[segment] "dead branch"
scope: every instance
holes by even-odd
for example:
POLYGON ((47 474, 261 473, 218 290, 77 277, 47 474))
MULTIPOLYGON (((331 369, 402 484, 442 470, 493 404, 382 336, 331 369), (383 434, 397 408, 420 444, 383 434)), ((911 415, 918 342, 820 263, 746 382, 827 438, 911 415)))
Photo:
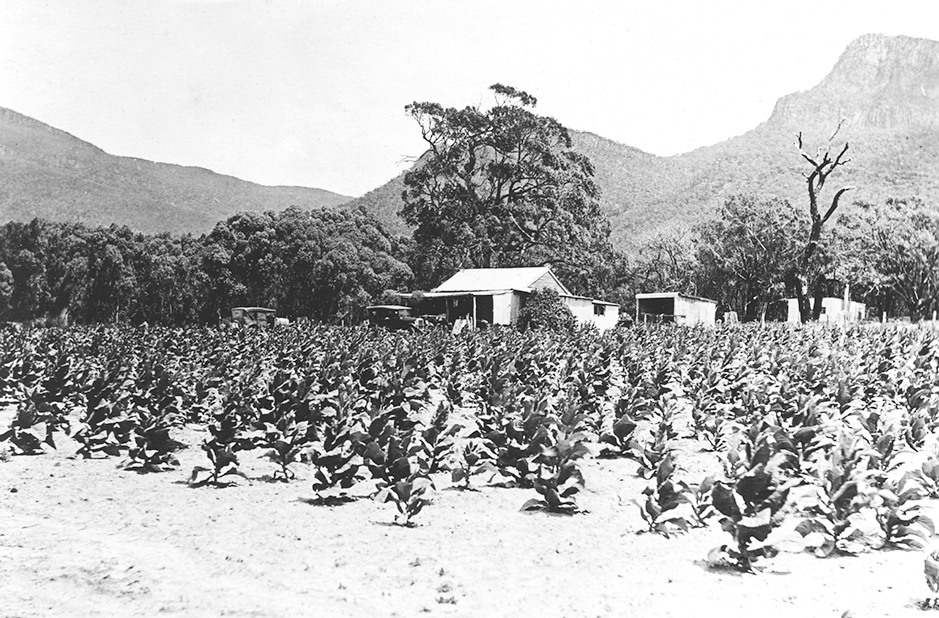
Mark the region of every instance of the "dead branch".
POLYGON ((838 206, 838 203, 842 195, 846 192, 851 190, 855 188, 854 186, 848 186, 842 188, 836 193, 828 210, 822 219, 822 224, 826 223, 836 210, 838 206))
POLYGON ((829 138, 828 141, 829 145, 831 143, 839 132, 847 118, 842 118, 829 138))

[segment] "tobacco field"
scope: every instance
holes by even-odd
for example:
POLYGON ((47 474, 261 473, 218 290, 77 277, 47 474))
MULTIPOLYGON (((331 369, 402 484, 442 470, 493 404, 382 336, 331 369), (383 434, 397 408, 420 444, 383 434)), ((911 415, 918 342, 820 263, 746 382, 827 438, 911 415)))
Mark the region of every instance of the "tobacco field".
POLYGON ((176 613, 180 614, 295 615, 299 608, 329 608, 328 615, 508 615, 535 609, 549 615, 609 615, 633 611, 653 615, 685 615, 691 606, 742 615, 777 597, 776 615, 892 615, 928 608, 932 598, 921 571, 935 532, 932 516, 939 490, 939 331, 928 327, 865 325, 846 328, 731 325, 710 329, 652 326, 568 334, 493 329, 452 335, 443 329, 397 334, 373 329, 305 325, 263 330, 110 326, 4 331, 0 343, 0 487, 7 524, 0 528, 0 574, 10 578, 0 595, 19 604, 0 608, 2 616, 176 613), (64 567, 52 581, 47 555, 111 518, 121 517, 99 533, 131 535, 117 552, 155 570, 132 581, 108 552, 64 567), (170 545, 180 529, 201 554, 154 566, 155 554, 141 555, 151 533, 170 545), (837 570, 846 581, 897 581, 885 590, 811 589, 837 570), (44 585, 62 592, 79 581, 90 602, 62 608, 39 593, 44 585), (653 592, 629 593, 629 581, 607 581, 619 567, 653 592), (252 579, 281 592, 260 594, 263 604, 243 591, 252 579), (245 579, 227 583, 227 600, 217 600, 218 580, 234 574, 245 579), (166 579, 188 559, 191 578, 166 579), (108 493, 103 510, 90 510, 98 491, 108 493), (807 602, 787 590, 805 580, 807 602), (320 578, 298 579, 301 561, 320 578), (198 574, 215 581, 188 592, 198 574), (44 546, 30 536, 38 528, 51 538, 44 546), (253 557, 262 567, 229 567, 253 557), (334 580, 352 563, 350 583, 334 580), (172 505, 194 510, 184 522, 172 505), (508 572, 486 561, 501 557, 508 572), (486 593, 504 600, 487 606, 486 593), (469 538, 450 542, 441 533, 469 538))

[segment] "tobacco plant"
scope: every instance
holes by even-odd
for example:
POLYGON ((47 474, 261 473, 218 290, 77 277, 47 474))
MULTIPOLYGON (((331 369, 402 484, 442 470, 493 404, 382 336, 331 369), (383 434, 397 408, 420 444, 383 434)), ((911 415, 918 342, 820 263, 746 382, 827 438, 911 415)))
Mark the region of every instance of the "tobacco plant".
POLYGON ((135 394, 132 399, 130 415, 133 421, 132 431, 128 445, 128 461, 125 467, 145 472, 155 472, 164 471, 179 465, 175 452, 183 448, 183 444, 171 438, 170 432, 182 422, 183 414, 181 407, 185 395, 172 374, 160 363, 143 368, 135 383, 135 394))
POLYGON ((414 524, 412 519, 417 516, 429 502, 426 496, 428 491, 434 487, 432 481, 421 472, 417 472, 380 490, 375 498, 379 503, 394 502, 399 514, 395 516, 395 523, 411 528, 414 524))
POLYGON ((251 392, 246 390, 229 394, 223 408, 215 412, 207 428, 210 435, 203 443, 201 448, 206 454, 212 466, 211 468, 195 466, 190 477, 190 484, 195 487, 210 484, 217 486, 222 485, 221 479, 226 476, 234 475, 243 476, 238 469, 239 462, 237 452, 253 446, 245 436, 249 420, 254 415, 248 403, 252 398, 251 392))
POLYGON ((709 475, 697 485, 690 485, 684 481, 679 481, 678 485, 688 501, 693 518, 691 522, 694 527, 703 527, 707 525, 707 520, 716 512, 712 503, 712 492, 715 481, 714 475, 709 475))
POLYGON ((809 517, 802 521, 796 529, 805 537, 806 547, 822 558, 836 551, 849 554, 859 553, 878 543, 876 536, 876 524, 872 523, 869 511, 872 501, 881 494, 877 483, 882 480, 882 472, 870 468, 870 462, 873 455, 865 440, 847 431, 841 431, 837 445, 825 459, 821 460, 811 487, 813 491, 802 498, 798 505, 809 517))
POLYGON ((374 477, 378 479, 375 499, 380 502, 393 502, 398 510, 395 522, 405 526, 412 526, 414 517, 428 504, 427 491, 433 487, 433 483, 427 475, 427 471, 422 469, 410 443, 410 436, 401 436, 389 422, 381 429, 366 448, 366 462, 374 477))
POLYGON ((674 441, 677 435, 674 431, 670 420, 663 419, 653 430, 652 434, 645 439, 636 439, 631 442, 630 457, 639 463, 636 475, 646 479, 652 478, 662 461, 666 459, 674 447, 674 441))
POLYGON ((164 409, 153 412, 141 408, 136 411, 136 421, 128 448, 128 468, 156 472, 164 471, 180 465, 174 453, 185 446, 181 443, 171 438, 170 431, 179 422, 180 414, 172 410, 164 409))
POLYGON ((132 369, 121 360, 117 360, 102 374, 93 381, 86 392, 86 410, 73 437, 81 444, 76 453, 88 459, 96 454, 119 455, 122 449, 126 449, 131 441, 136 422, 131 413, 135 392, 134 380, 132 376, 132 369))
POLYGON ((39 412, 34 405, 20 406, 8 430, 0 435, 0 442, 9 441, 14 448, 14 453, 31 455, 44 453, 43 444, 55 449, 55 443, 53 437, 54 424, 50 422, 47 416, 39 412))
POLYGON ((451 408, 447 401, 442 401, 426 426, 418 428, 412 435, 412 453, 418 458, 421 469, 426 470, 429 475, 442 470, 450 456, 455 445, 454 438, 463 428, 462 424, 449 424, 451 408))
POLYGON ((632 415, 633 411, 638 408, 636 401, 631 395, 635 393, 635 390, 631 390, 618 399, 614 405, 614 419, 608 430, 601 431, 599 441, 605 448, 601 452, 601 457, 607 457, 628 456, 633 448, 634 435, 638 425, 637 421, 632 415))
POLYGON ((314 426, 311 422, 311 412, 307 398, 311 390, 311 380, 297 377, 290 372, 281 370, 273 378, 268 387, 268 394, 255 400, 255 406, 258 411, 258 418, 252 423, 253 429, 244 436, 251 440, 255 447, 266 449, 265 456, 279 466, 272 478, 288 481, 296 477, 290 466, 300 460, 301 454, 312 442, 315 436, 314 426))
POLYGON ((687 532, 690 526, 690 522, 680 511, 680 506, 690 503, 687 493, 687 486, 672 478, 676 468, 671 455, 666 455, 657 468, 653 484, 649 486, 643 491, 644 499, 635 501, 646 524, 648 532, 658 533, 667 538, 671 534, 679 532, 687 532))
POLYGON ((311 464, 316 467, 312 487, 320 502, 345 502, 353 499, 348 490, 363 479, 364 459, 360 453, 360 444, 355 426, 350 421, 349 414, 340 407, 327 407, 322 412, 318 429, 319 437, 306 452, 311 464))
POLYGON ((722 515, 721 522, 722 529, 731 535, 733 543, 712 550, 709 560, 712 564, 720 562, 725 557, 734 563, 740 571, 753 572, 752 562, 761 556, 771 555, 773 551, 766 543, 769 534, 783 522, 782 510, 788 498, 789 492, 796 482, 788 478, 782 471, 788 456, 781 453, 772 454, 769 450, 761 450, 751 459, 749 469, 735 481, 729 482, 716 481, 711 492, 711 501, 714 508, 722 515))
POLYGON ((587 444, 587 436, 582 430, 583 417, 576 407, 572 405, 563 410, 560 415, 546 417, 533 438, 532 444, 538 445, 539 453, 532 459, 535 467, 532 485, 541 497, 528 500, 522 506, 522 511, 543 510, 551 513, 572 514, 579 510, 575 496, 584 488, 584 478, 579 466, 579 460, 590 454, 587 444))
POLYGON ((467 490, 473 490, 471 483, 472 477, 489 473, 491 479, 499 474, 499 469, 494 465, 495 455, 479 437, 467 437, 452 467, 451 474, 451 482, 460 489, 467 490))
POLYGON ((875 506, 877 522, 883 534, 883 545, 909 549, 925 549, 929 547, 935 535, 935 525, 932 519, 923 513, 921 505, 905 502, 893 496, 881 494, 882 501, 880 505, 875 506))

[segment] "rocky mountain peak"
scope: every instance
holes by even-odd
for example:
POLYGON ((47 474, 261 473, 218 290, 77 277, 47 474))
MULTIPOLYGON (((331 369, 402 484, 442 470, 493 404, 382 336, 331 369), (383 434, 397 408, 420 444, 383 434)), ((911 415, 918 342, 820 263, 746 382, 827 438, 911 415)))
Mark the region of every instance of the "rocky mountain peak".
POLYGON ((869 34, 858 38, 847 47, 830 73, 815 87, 808 91, 795 93, 779 99, 766 127, 790 129, 800 126, 836 126, 840 118, 846 118, 846 128, 939 127, 939 42, 909 37, 869 34))

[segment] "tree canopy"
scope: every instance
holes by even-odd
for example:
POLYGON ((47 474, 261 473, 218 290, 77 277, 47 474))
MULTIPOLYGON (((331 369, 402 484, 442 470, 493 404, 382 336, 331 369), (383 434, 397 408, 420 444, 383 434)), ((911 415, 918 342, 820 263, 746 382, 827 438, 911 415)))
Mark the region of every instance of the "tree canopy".
POLYGON ((523 91, 497 84, 491 87, 496 102, 491 108, 445 108, 437 103, 413 103, 405 108, 418 123, 429 150, 406 175, 401 216, 414 227, 412 263, 419 285, 430 287, 462 267, 502 267, 552 263, 570 285, 577 289, 590 267, 609 254, 609 223, 599 207, 599 189, 593 178, 595 170, 586 156, 574 151, 569 131, 554 119, 533 113, 537 99, 523 91))
POLYGON ((0 319, 22 320, 54 316, 80 322, 130 321, 175 324, 194 322, 213 323, 226 316, 233 305, 265 305, 276 309, 280 315, 333 322, 352 317, 386 289, 408 288, 412 278, 410 268, 397 257, 403 254, 401 242, 388 235, 377 221, 363 212, 330 210, 306 211, 291 207, 281 213, 242 213, 219 223, 211 233, 202 237, 138 234, 125 227, 92 228, 34 220, 29 224, 9 223, 0 228, 0 319))
POLYGON ((890 199, 883 205, 860 203, 854 212, 840 217, 838 235, 840 265, 844 277, 856 282, 860 292, 873 299, 877 299, 882 306, 896 302, 913 319, 931 318, 933 311, 939 310, 939 214, 920 200, 914 199, 890 199))
POLYGON ((703 293, 736 310, 742 309, 741 318, 753 320, 762 316, 770 302, 783 297, 786 276, 797 267, 803 255, 804 245, 800 239, 807 235, 810 224, 808 217, 794 208, 786 200, 774 199, 759 201, 751 196, 739 195, 728 199, 720 209, 720 218, 698 226, 697 256, 699 276, 703 293))

